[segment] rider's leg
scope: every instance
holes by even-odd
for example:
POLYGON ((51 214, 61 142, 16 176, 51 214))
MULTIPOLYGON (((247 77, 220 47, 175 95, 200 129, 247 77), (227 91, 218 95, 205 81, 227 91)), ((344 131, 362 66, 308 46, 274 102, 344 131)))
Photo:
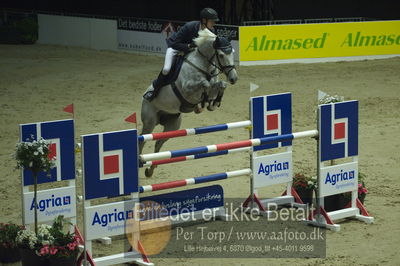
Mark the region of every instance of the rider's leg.
POLYGON ((164 62, 164 66, 162 72, 163 75, 167 75, 169 72, 172 66, 173 61, 174 57, 178 52, 179 51, 172 48, 167 48, 166 53, 165 59, 164 62))
POLYGON ((165 84, 164 85, 167 73, 168 74, 172 66, 173 61, 174 57, 179 51, 176 50, 171 48, 167 48, 166 54, 165 57, 164 66, 162 70, 159 74, 157 79, 153 81, 153 90, 148 92, 143 96, 146 100, 150 101, 154 99, 158 94, 159 91, 165 84))

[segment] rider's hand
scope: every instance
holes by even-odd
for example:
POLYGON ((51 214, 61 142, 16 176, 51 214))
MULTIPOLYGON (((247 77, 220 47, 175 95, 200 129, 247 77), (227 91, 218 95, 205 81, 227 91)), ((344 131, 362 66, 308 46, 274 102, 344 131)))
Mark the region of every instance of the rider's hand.
POLYGON ((196 48, 196 44, 193 42, 191 43, 189 43, 188 46, 189 49, 193 49, 196 48))

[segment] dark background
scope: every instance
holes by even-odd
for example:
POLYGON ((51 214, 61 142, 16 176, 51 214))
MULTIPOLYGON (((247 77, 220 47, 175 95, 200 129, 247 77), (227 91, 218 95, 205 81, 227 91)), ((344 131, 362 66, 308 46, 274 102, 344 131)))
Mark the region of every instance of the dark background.
POLYGON ((0 0, 0 8, 10 8, 36 12, 40 11, 69 14, 83 14, 91 16, 116 16, 159 19, 186 21, 198 19, 199 11, 205 7, 212 7, 218 11, 222 24, 230 24, 241 25, 243 21, 262 20, 314 19, 319 18, 338 18, 359 17, 380 20, 400 19, 400 4, 395 0, 204 0, 200 1, 188 0, 98 0, 31 0, 0 0))

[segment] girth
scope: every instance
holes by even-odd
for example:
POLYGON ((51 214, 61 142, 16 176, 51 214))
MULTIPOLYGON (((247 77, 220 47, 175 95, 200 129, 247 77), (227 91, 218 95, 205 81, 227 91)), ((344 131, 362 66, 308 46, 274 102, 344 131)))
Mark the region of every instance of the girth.
POLYGON ((182 95, 176 85, 175 82, 173 82, 170 84, 173 90, 173 91, 179 100, 181 104, 180 107, 180 112, 184 113, 188 113, 193 111, 197 104, 193 104, 187 101, 182 95))

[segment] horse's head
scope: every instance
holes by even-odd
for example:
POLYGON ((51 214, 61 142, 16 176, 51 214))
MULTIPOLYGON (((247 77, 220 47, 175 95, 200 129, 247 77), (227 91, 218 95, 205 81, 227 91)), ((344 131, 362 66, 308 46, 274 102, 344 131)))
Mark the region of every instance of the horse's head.
POLYGON ((220 70, 224 73, 231 84, 235 84, 238 78, 234 63, 234 50, 232 47, 231 43, 226 38, 222 37, 217 37, 214 42, 213 46, 216 51, 216 55, 217 63, 219 67, 220 70))
POLYGON ((222 37, 218 37, 208 29, 205 29, 198 32, 199 37, 194 40, 199 51, 201 55, 205 57, 208 61, 226 75, 228 81, 232 84, 236 83, 237 79, 237 73, 234 64, 234 59, 233 55, 234 51, 230 42, 226 38, 222 37), (214 62, 214 58, 216 58, 214 62))

